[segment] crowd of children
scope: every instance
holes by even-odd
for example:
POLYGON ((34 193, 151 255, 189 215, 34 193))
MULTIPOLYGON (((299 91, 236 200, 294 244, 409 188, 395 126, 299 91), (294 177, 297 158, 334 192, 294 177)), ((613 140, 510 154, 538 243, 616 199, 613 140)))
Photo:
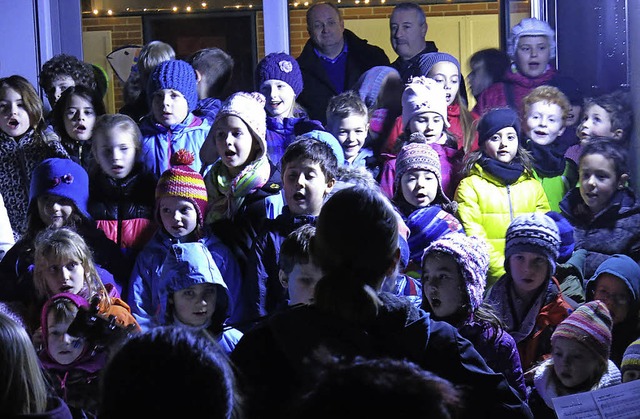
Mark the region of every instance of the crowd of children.
POLYGON ((315 417, 340 400, 372 397, 391 383, 408 386, 393 393, 409 412, 425 408, 415 392, 423 394, 448 417, 553 417, 553 398, 640 379, 640 209, 628 164, 632 110, 625 92, 617 91, 586 99, 573 80, 554 69, 555 33, 545 22, 529 17, 513 27, 507 56, 495 50, 480 50, 472 59, 471 87, 478 104, 470 110, 460 89, 464 82, 459 59, 445 52, 424 53, 417 62, 420 74, 403 85, 395 68, 377 66, 364 73, 355 88, 332 97, 326 110, 326 125, 311 119, 296 100, 305 87, 297 60, 286 53, 270 53, 255 66, 255 91, 227 92, 235 63, 227 53, 214 47, 195 52, 186 61, 178 60, 171 46, 157 40, 145 45, 129 84, 128 104, 117 114, 107 114, 93 73, 75 57, 58 55, 44 65, 39 80, 53 111, 47 116, 34 87, 19 74, 0 78, 0 373, 24 389, 0 387, 0 416, 55 412, 61 417, 112 416, 124 381, 132 401, 171 397, 157 372, 166 370, 185 396, 198 382, 179 379, 178 355, 189 375, 202 367, 202 407, 194 397, 188 411, 201 416, 206 392, 215 390, 221 417, 315 417), (369 374, 380 374, 375 383, 348 387, 369 374), (146 382, 144 391, 130 383, 146 382))

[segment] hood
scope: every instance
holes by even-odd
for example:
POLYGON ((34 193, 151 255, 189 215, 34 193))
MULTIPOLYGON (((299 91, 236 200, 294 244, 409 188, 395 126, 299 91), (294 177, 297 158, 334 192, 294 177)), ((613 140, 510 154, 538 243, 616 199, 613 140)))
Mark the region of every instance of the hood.
POLYGON ((592 277, 587 281, 586 288, 586 300, 591 302, 595 288, 595 283, 598 276, 604 273, 608 273, 619 278, 624 282, 632 297, 633 301, 632 306, 637 308, 640 301, 640 265, 628 256, 620 254, 616 254, 611 256, 599 265, 592 277))
POLYGON ((230 301, 228 289, 217 266, 214 261, 210 252, 204 244, 200 242, 185 243, 173 244, 164 260, 160 277, 160 308, 157 318, 159 324, 167 323, 166 313, 169 296, 175 292, 197 284, 210 283, 217 286, 217 297, 215 311, 212 321, 213 324, 218 320, 224 321, 230 314, 230 301))

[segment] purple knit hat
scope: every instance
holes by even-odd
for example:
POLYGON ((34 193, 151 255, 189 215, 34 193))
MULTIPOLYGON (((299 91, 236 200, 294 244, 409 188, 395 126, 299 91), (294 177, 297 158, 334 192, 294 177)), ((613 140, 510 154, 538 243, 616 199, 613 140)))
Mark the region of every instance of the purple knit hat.
POLYGON ((293 90, 297 98, 303 89, 303 79, 299 65, 294 57, 284 53, 271 53, 263 58, 258 64, 256 68, 256 81, 258 89, 266 80, 280 80, 288 84, 293 90))
POLYGON ((450 202, 450 200, 444 193, 442 186, 441 164, 438 153, 428 144, 425 136, 421 133, 412 133, 408 141, 402 147, 396 158, 396 163, 395 186, 396 193, 402 193, 399 184, 403 175, 411 170, 425 170, 433 173, 436 177, 438 181, 438 192, 444 202, 450 202))
POLYGON ((612 326, 613 322, 609 311, 604 303, 598 300, 594 300, 586 303, 579 307, 557 326, 551 338, 552 345, 557 338, 564 338, 576 341, 580 343, 600 356, 605 360, 609 359, 612 336, 612 326))
POLYGON ((423 256, 423 261, 429 254, 437 252, 451 255, 455 260, 460 269, 463 278, 465 282, 466 291, 469 298, 470 306, 469 312, 472 313, 482 304, 489 264, 489 259, 488 246, 481 238, 474 236, 468 236, 463 233, 452 232, 433 242, 430 246, 425 249, 423 256))

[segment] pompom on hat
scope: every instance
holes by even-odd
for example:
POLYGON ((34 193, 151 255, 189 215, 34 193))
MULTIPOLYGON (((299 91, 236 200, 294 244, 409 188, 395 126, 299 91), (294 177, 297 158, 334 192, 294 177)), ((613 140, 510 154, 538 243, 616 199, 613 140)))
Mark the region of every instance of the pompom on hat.
POLYGON ((459 75, 461 71, 459 61, 455 57, 450 54, 442 52, 433 52, 431 53, 423 54, 419 56, 418 66, 420 70, 420 75, 427 76, 430 71, 435 64, 439 62, 449 62, 454 64, 457 67, 459 75))
MULTIPOLYGON (((508 55, 513 59, 515 56, 519 41, 522 36, 545 36, 549 39, 550 59, 556 58, 556 48, 555 33, 548 23, 535 18, 525 18, 512 28, 508 41, 507 50, 508 55)), ((543 63, 545 66, 547 63, 543 63)))
POLYGON ((520 135, 520 119, 517 113, 510 108, 498 108, 490 110, 481 117, 477 127, 479 145, 481 146, 496 133, 505 128, 509 127, 513 127, 518 135, 520 135))
POLYGON ((176 197, 185 199, 193 204, 198 214, 199 225, 203 225, 204 217, 206 213, 208 201, 206 186, 201 175, 189 166, 194 160, 194 156, 187 150, 181 149, 172 155, 170 162, 172 167, 167 170, 163 173, 158 181, 155 192, 156 204, 156 215, 158 220, 160 220, 158 212, 159 200, 165 197, 176 197))
POLYGON ((536 253, 543 255, 547 258, 550 269, 549 276, 554 275, 560 246, 560 239, 558 229, 553 219, 542 213, 531 213, 518 216, 510 223, 506 233, 505 256, 505 270, 510 273, 509 260, 512 255, 517 253, 524 252, 536 253))
POLYGON ((453 232, 442 237, 435 241, 428 247, 424 250, 423 261, 429 255, 436 252, 451 255, 454 259, 460 270, 465 283, 466 292, 469 298, 470 308, 469 312, 472 313, 482 304, 489 264, 489 259, 488 246, 481 238, 474 236, 468 236, 463 233, 453 232))
POLYGON ((630 344, 625 351, 622 359, 621 366, 621 372, 623 376, 626 371, 640 371, 640 338, 630 344))
POLYGON ((613 322, 609 311, 603 302, 597 300, 585 303, 579 307, 557 326, 551 337, 552 345, 557 338, 564 338, 576 341, 588 348, 605 360, 609 359, 612 336, 612 326, 613 322))
POLYGON ((154 93, 159 90, 168 89, 176 90, 182 94, 186 100, 190 111, 192 111, 196 108, 198 100, 196 73, 192 66, 186 62, 181 60, 168 60, 157 65, 151 75, 148 82, 147 89, 148 100, 152 101, 154 93))
POLYGON ((429 112, 433 112, 438 114, 443 118, 445 127, 450 127, 447 117, 447 107, 446 94, 443 87, 432 79, 423 76, 411 78, 407 84, 403 92, 401 101, 402 105, 402 113, 403 129, 405 129, 410 122, 415 116, 429 112))
POLYGON ((228 97, 223 103, 218 113, 215 118, 211 131, 215 130, 217 125, 221 119, 230 116, 235 116, 241 119, 247 126, 260 147, 261 151, 258 157, 262 157, 266 155, 267 151, 266 136, 266 113, 264 107, 266 102, 264 96, 258 92, 237 92, 228 97))
POLYGON ((266 80, 280 80, 288 84, 293 90, 297 98, 303 89, 303 79, 299 65, 295 58, 285 53, 271 53, 264 57, 258 64, 256 68, 256 78, 258 89, 266 80))
POLYGON ((86 170, 81 166, 70 159, 56 158, 49 158, 41 162, 34 170, 32 174, 30 187, 29 206, 28 212, 33 211, 32 207, 37 206, 37 199, 42 196, 47 195, 53 195, 69 199, 82 214, 85 218, 92 219, 88 211, 89 191, 89 179, 86 170))

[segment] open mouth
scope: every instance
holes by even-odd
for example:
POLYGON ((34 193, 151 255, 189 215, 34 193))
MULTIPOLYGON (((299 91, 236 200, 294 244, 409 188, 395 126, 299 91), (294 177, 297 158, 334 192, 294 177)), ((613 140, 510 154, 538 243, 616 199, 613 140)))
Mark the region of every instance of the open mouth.
POLYGON ((124 167, 120 165, 113 165, 111 168, 112 171, 117 172, 118 172, 124 169, 124 167))
POLYGON ((17 128, 19 126, 19 122, 15 119, 13 118, 8 121, 8 125, 12 128, 17 128))
POLYGON ((303 201, 305 199, 305 195, 304 194, 300 192, 296 192, 295 194, 294 192, 293 199, 296 201, 303 201))
POLYGON ((435 309, 441 306, 442 303, 440 299, 438 298, 432 298, 431 297, 430 302, 431 307, 435 309))
POLYGON ((272 101, 271 100, 270 105, 272 108, 276 108, 282 104, 284 102, 280 101, 272 101))
POLYGON ((226 150, 228 151, 224 151, 226 152, 224 153, 226 157, 232 157, 236 155, 236 153, 235 152, 231 150, 226 150))
POLYGON ((547 132, 538 130, 535 130, 534 133, 539 136, 546 136, 547 134, 547 132))
POLYGON ((73 288, 73 287, 69 285, 65 285, 61 287, 60 288, 60 292, 67 292, 73 288))

